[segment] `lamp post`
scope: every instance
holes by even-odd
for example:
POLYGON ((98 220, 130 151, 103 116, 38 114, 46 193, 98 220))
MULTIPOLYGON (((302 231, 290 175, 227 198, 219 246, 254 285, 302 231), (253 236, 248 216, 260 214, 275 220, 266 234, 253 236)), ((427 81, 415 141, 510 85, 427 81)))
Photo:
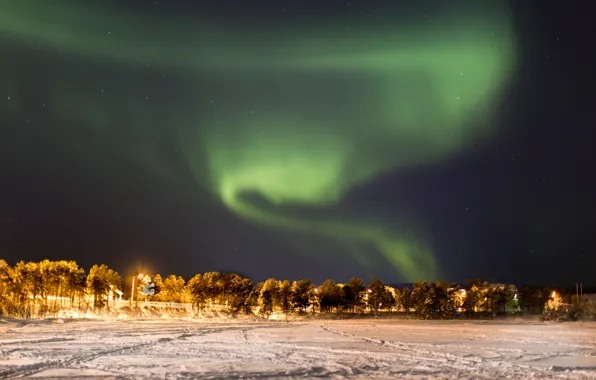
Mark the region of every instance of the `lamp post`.
POLYGON ((135 279, 135 278, 139 278, 137 279, 142 280, 144 276, 142 275, 144 274, 138 274, 137 276, 133 276, 132 279, 131 297, 130 300, 130 306, 132 309, 132 306, 134 299, 135 279))

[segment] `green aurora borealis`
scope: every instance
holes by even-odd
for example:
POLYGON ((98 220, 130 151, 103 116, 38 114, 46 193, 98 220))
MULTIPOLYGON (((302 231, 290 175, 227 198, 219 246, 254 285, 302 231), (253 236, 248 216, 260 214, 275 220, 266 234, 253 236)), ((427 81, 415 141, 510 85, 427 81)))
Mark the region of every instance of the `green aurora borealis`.
MULTIPOLYGON (((499 110, 499 100, 515 69, 515 39, 506 8, 500 2, 474 10, 429 15, 424 23, 393 22, 374 27, 364 23, 353 23, 350 29, 331 23, 313 22, 306 31, 294 26, 264 25, 247 31, 210 20, 206 23, 175 21, 167 15, 149 18, 145 14, 59 1, 48 2, 0 0, 0 33, 11 41, 86 62, 93 61, 117 69, 132 62, 159 73, 175 73, 196 88, 197 96, 184 105, 171 105, 166 118, 200 186, 208 189, 228 210, 251 223, 296 234, 297 242, 310 236, 329 243, 365 265, 369 255, 381 254, 405 280, 434 279, 439 273, 433 257, 432 238, 414 215, 399 216, 411 221, 398 227, 373 215, 356 217, 334 211, 350 192, 382 176, 436 163, 498 135, 493 117, 499 110), (209 97, 202 92, 207 81, 217 107, 211 112, 205 113, 198 100, 209 97), (300 206, 317 213, 300 212, 300 206)), ((91 76, 84 81, 64 81, 56 77, 47 106, 56 114, 100 131, 113 128, 129 128, 142 139, 148 134, 154 110, 141 96, 133 97, 124 83, 109 103, 96 102, 97 89, 102 87, 101 79, 91 76), (112 116, 115 108, 124 109, 127 116, 112 116)), ((144 149, 127 150, 129 156, 151 166, 151 156, 144 149)), ((3 83, 13 94, 18 84, 3 83)))

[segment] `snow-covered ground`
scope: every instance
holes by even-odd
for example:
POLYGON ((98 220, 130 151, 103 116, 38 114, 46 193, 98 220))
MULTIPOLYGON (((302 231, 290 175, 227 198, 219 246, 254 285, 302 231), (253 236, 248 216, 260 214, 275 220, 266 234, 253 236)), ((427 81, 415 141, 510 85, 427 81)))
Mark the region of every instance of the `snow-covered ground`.
POLYGON ((0 321, 0 378, 21 378, 131 379, 142 378, 166 379, 241 378, 306 378, 321 377, 365 379, 373 378, 426 379, 559 379, 596 378, 596 323, 547 324, 491 322, 452 322, 385 320, 352 320, 289 322, 240 321, 236 320, 218 321, 163 320, 59 321, 0 321))

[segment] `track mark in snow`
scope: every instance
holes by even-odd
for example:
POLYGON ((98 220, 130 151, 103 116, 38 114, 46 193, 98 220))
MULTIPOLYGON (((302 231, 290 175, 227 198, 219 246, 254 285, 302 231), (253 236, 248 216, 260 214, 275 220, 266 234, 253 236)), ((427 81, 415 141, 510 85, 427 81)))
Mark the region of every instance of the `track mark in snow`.
MULTIPOLYGON (((255 371, 233 371, 223 374, 220 372, 204 372, 200 373, 190 372, 181 373, 180 377, 190 379, 227 379, 231 380, 240 379, 267 379, 271 378, 280 379, 286 378, 290 379, 297 378, 327 378, 331 377, 342 378, 348 378, 351 376, 368 374, 368 369, 376 369, 376 367, 363 367, 360 369, 338 364, 332 367, 317 365, 310 367, 303 367, 290 370, 277 370, 257 372, 255 371)), ((430 371, 424 374, 431 374, 430 371)))
MULTIPOLYGON (((484 373, 490 373, 497 369, 501 372, 500 377, 517 378, 527 378, 535 376, 536 371, 527 366, 510 363, 496 362, 488 361, 476 356, 470 357, 457 356, 443 351, 435 351, 416 348, 412 345, 408 345, 401 342, 394 342, 366 337, 347 333, 324 326, 320 326, 323 330, 357 340, 388 347, 402 351, 393 355, 397 356, 416 365, 424 364, 430 366, 429 371, 435 370, 443 374, 466 372, 470 373, 471 371, 480 376, 484 373)), ((413 373, 406 371, 404 373, 412 375, 413 373)), ((438 345, 436 349, 442 349, 438 345)))
POLYGON ((4 342, 3 340, 2 345, 4 346, 8 345, 29 344, 49 343, 56 342, 60 342, 71 341, 76 340, 73 338, 48 338, 48 339, 26 340, 15 341, 9 342, 4 342))
POLYGON ((241 335, 244 343, 250 342, 249 341, 247 335, 247 330, 241 330, 241 335))
POLYGON ((582 371, 596 371, 596 366, 554 366, 550 367, 550 370, 554 372, 561 372, 582 371))
POLYGON ((64 360, 49 361, 22 366, 18 368, 10 369, 0 372, 0 379, 6 379, 23 377, 32 375, 48 369, 65 367, 71 364, 75 364, 86 361, 90 361, 102 356, 109 355, 139 348, 157 343, 162 339, 152 342, 148 342, 107 350, 100 351, 93 353, 74 357, 64 360))
POLYGON ((5 370, 0 373, 0 379, 20 378, 42 372, 49 369, 67 367, 72 364, 78 364, 82 362, 88 362, 103 356, 112 355, 123 352, 130 351, 151 346, 160 343, 167 343, 179 339, 184 339, 190 336, 195 335, 201 336, 229 330, 238 329, 236 328, 206 328, 198 330, 196 334, 190 334, 186 332, 175 337, 170 338, 164 337, 151 341, 110 349, 72 357, 68 359, 48 361, 18 367, 5 370))

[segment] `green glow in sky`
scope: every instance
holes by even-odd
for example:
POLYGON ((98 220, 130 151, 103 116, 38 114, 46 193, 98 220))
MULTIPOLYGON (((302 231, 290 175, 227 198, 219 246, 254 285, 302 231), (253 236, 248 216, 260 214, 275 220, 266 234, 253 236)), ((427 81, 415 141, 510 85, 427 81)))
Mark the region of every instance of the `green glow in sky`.
MULTIPOLYGON (((499 99, 514 69, 514 37, 504 8, 497 6, 481 11, 432 18, 418 23, 367 26, 355 23, 350 29, 337 25, 310 25, 308 30, 280 29, 232 32, 216 23, 183 23, 162 18, 158 22, 136 14, 116 13, 79 3, 77 7, 56 1, 43 5, 39 2, 0 0, 0 30, 15 40, 27 42, 64 55, 103 61, 112 65, 134 62, 158 69, 181 72, 200 89, 206 73, 211 73, 210 80, 220 84, 220 91, 214 91, 215 112, 205 113, 202 106, 177 108, 174 127, 198 182, 211 189, 227 208, 248 221, 329 239, 364 263, 372 249, 381 254, 406 280, 433 279, 438 275, 432 252, 432 239, 424 233, 424 226, 413 220, 407 230, 373 218, 340 218, 333 212, 323 218, 288 211, 298 206, 332 208, 339 205, 349 192, 387 173, 408 171, 441 161, 498 133, 493 122, 499 99), (197 168, 207 166, 207 173, 197 168)), ((103 129, 111 123, 109 112, 91 98, 72 100, 77 111, 68 110, 68 116, 103 129)), ((117 100, 134 114, 138 130, 152 122, 146 104, 123 93, 117 100)), ((75 90, 57 82, 55 95, 66 97, 75 90)), ((55 113, 66 113, 62 105, 54 107, 55 113)))

